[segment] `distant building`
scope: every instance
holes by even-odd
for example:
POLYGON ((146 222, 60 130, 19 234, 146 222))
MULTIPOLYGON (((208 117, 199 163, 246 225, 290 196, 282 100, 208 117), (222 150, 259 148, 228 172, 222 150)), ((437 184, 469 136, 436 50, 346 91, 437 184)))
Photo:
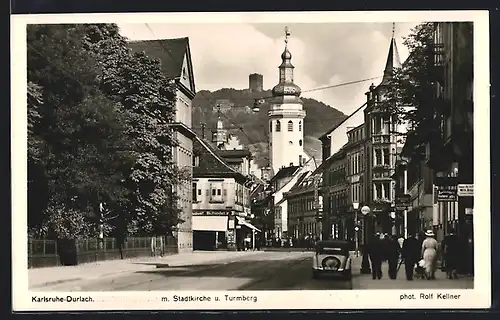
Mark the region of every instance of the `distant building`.
POLYGON ((198 250, 210 250, 223 249, 234 250, 241 248, 244 237, 254 231, 260 232, 250 221, 250 195, 252 184, 251 179, 231 166, 218 154, 219 150, 216 149, 207 142, 197 137, 194 142, 193 180, 192 184, 193 194, 193 218, 194 248, 198 250))
POLYGON ((263 90, 263 76, 260 74, 255 73, 249 75, 249 88, 250 92, 262 92, 263 90))
MULTIPOLYGON (((175 39, 169 39, 138 41, 132 41, 129 44, 133 51, 138 52, 144 51, 147 55, 160 59, 161 65, 161 70, 166 77, 176 83, 176 108, 174 128, 176 129, 175 135, 180 144, 173 149, 173 160, 179 167, 188 169, 190 175, 192 175, 192 158, 193 140, 195 135, 192 129, 192 101, 196 94, 190 47, 188 38, 179 38, 175 39)), ((192 250, 193 237, 191 221, 192 213, 192 205, 191 182, 188 181, 178 186, 176 191, 179 197, 178 206, 181 210, 180 219, 184 221, 177 226, 174 236, 177 238, 179 252, 192 250)))
POLYGON ((344 148, 341 149, 321 163, 323 179, 322 178, 321 192, 323 196, 323 214, 322 218, 323 228, 323 239, 338 239, 347 240, 347 236, 348 232, 347 228, 348 224, 347 222, 350 217, 350 213, 348 207, 348 203, 349 187, 347 179, 347 169, 346 152, 344 148))
MULTIPOLYGON (((346 232, 347 238, 351 241, 355 241, 355 229, 356 225, 360 225, 362 221, 361 215, 356 216, 359 212, 355 212, 354 209, 353 203, 358 203, 358 210, 368 202, 366 202, 365 185, 365 168, 366 164, 365 155, 365 138, 364 123, 356 127, 350 128, 347 132, 348 141, 344 148, 346 155, 346 163, 347 165, 346 178, 348 186, 348 194, 347 211, 349 214, 346 218, 346 232)), ((362 233, 358 239, 362 241, 362 233)))

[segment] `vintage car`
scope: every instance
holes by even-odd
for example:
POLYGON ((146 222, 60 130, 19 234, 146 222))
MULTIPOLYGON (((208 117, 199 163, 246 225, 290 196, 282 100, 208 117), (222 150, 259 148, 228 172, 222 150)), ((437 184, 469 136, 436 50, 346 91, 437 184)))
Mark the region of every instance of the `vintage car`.
POLYGON ((316 280, 320 275, 325 274, 340 275, 345 279, 350 280, 352 276, 351 267, 351 262, 352 262, 349 251, 350 243, 346 241, 338 240, 325 240, 316 242, 315 253, 312 259, 312 275, 316 280))

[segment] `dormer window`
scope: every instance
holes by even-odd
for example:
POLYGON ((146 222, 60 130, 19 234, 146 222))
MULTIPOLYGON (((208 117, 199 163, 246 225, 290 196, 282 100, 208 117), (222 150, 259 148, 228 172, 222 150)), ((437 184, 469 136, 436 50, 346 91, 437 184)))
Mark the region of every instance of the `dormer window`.
POLYGON ((193 167, 198 167, 199 165, 199 156, 194 156, 193 158, 192 165, 193 163, 193 167))
POLYGON ((183 80, 184 78, 186 81, 187 77, 187 71, 185 66, 182 71, 183 80))

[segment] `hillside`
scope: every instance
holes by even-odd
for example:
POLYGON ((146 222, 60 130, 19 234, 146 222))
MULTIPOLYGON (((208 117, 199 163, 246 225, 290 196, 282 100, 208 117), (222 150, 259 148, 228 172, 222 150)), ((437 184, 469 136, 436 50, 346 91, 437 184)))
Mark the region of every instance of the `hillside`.
MULTIPOLYGON (((267 115, 269 108, 269 104, 262 104, 259 113, 254 113, 251 109, 255 98, 271 96, 271 90, 253 93, 248 90, 224 89, 212 92, 204 90, 198 92, 193 101, 193 126, 197 134, 202 134, 201 123, 205 123, 205 136, 210 139, 212 130, 216 127, 217 115, 217 105, 221 105, 222 117, 225 127, 231 133, 236 135, 244 144, 249 146, 250 150, 255 156, 257 164, 265 167, 268 163, 267 147, 268 123, 267 115)), ((307 114, 304 123, 304 143, 305 151, 319 160, 321 159, 321 143, 317 138, 346 117, 343 113, 314 99, 302 98, 307 114)))

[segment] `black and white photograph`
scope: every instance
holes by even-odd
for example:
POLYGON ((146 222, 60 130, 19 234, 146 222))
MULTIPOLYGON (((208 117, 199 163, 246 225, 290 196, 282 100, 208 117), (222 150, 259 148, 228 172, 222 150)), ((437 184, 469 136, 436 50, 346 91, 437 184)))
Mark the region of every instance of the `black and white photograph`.
POLYGON ((216 309, 403 308, 408 307, 439 308, 487 306, 490 295, 489 86, 488 13, 476 11, 418 13, 374 12, 370 20, 360 12, 313 12, 297 14, 261 13, 126 15, 86 15, 20 16, 13 20, 13 83, 13 249, 13 303, 24 310, 116 309, 216 309), (328 297, 337 297, 343 305, 332 304, 328 297))

